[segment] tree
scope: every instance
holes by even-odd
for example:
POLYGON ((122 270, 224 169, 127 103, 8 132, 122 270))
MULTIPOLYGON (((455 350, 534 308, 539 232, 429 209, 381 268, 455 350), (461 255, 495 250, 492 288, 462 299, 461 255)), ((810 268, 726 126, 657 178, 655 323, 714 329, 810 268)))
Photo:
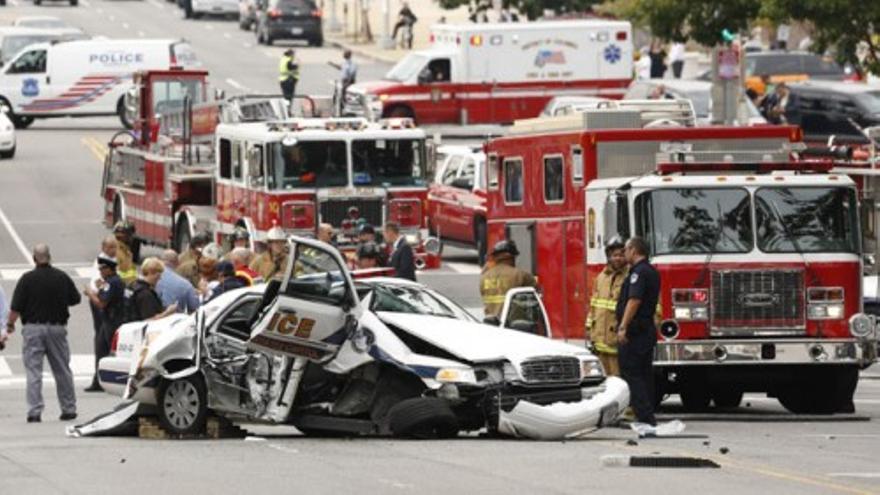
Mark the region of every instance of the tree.
MULTIPOLYGON (((589 11, 594 5, 599 3, 603 0, 502 0, 503 8, 513 8, 532 20, 541 17, 545 9, 560 13, 589 11)), ((478 13, 492 9, 492 0, 439 0, 440 6, 445 9, 453 9, 467 5, 472 13, 478 13)))
POLYGON ((808 22, 814 26, 813 50, 821 53, 830 48, 835 48, 839 61, 852 63, 874 74, 880 75, 880 9, 874 4, 849 0, 763 0, 764 6, 762 14, 777 22, 786 22, 790 20, 808 22), (860 45, 867 48, 862 60, 858 55, 860 45))
POLYGON ((600 8, 621 18, 632 20, 635 25, 646 28, 655 36, 664 40, 681 41, 692 39, 706 46, 713 46, 722 41, 721 32, 725 29, 734 32, 744 32, 749 26, 750 21, 758 16, 762 5, 761 0, 612 0, 600 8))

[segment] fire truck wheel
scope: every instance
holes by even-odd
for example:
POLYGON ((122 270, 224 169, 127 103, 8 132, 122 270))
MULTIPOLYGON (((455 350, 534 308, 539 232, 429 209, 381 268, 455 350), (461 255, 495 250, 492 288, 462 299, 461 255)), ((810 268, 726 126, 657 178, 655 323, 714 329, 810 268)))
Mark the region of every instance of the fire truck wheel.
POLYGON ((734 389, 727 389, 725 390, 717 390, 712 393, 712 397, 715 407, 720 408, 736 408, 740 406, 743 396, 743 391, 734 389))
POLYGON ((128 117, 124 104, 123 97, 121 97, 117 105, 117 114, 119 118, 121 123, 125 129, 133 129, 133 123, 128 117))
POLYGON ((403 105, 398 105, 391 108, 387 111, 387 117, 392 118, 410 118, 414 119, 414 114, 412 110, 408 107, 403 105))
POLYGON ((837 370, 816 370, 801 377, 800 381, 778 392, 778 401, 787 409, 796 414, 832 414, 836 412, 855 412, 852 400, 858 380, 858 369, 854 367, 844 367, 837 370))
POLYGON ((693 387, 681 391, 680 396, 682 404, 685 410, 691 412, 698 412, 708 410, 711 398, 707 390, 701 387, 693 387))

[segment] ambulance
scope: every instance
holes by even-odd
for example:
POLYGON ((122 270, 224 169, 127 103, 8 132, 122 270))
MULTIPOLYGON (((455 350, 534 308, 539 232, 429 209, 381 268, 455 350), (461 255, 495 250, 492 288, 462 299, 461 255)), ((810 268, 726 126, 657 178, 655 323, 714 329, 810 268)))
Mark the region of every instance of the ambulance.
POLYGON ((9 110, 8 114, 18 128, 28 127, 37 118, 73 116, 91 116, 118 115, 126 127, 130 127, 124 110, 123 97, 132 84, 133 72, 149 69, 168 69, 172 67, 194 67, 199 63, 189 43, 177 40, 110 40, 102 39, 41 43, 28 46, 21 51, 7 64, 0 68, 0 105, 9 110))
POLYGON ((609 98, 622 98, 632 78, 633 43, 630 23, 623 21, 594 20, 453 25, 442 24, 431 27, 431 48, 410 53, 389 71, 383 80, 359 83, 348 87, 343 112, 349 115, 364 116, 373 120, 385 117, 409 117, 421 124, 454 123, 466 124, 505 123, 538 116, 549 100, 556 96, 599 96, 609 98))

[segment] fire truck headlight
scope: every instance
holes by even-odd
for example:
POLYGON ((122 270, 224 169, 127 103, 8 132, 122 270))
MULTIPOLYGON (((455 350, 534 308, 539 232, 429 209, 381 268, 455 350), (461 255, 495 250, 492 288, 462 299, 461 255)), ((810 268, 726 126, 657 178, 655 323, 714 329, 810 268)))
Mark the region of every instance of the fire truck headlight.
POLYGON ((429 237, 424 241, 423 246, 426 253, 439 255, 441 250, 441 243, 438 238, 433 237, 429 237))
POLYGON ((818 304, 814 303, 808 305, 808 318, 813 320, 840 319, 844 316, 844 308, 842 303, 824 304, 818 304))
POLYGON ((874 322, 870 316, 862 313, 857 313, 851 317, 849 321, 850 333, 855 337, 859 339, 866 339, 872 337, 874 334, 875 327, 874 322))
POLYGON ((703 321, 708 320, 708 306, 676 306, 674 309, 674 317, 676 320, 687 321, 703 321))

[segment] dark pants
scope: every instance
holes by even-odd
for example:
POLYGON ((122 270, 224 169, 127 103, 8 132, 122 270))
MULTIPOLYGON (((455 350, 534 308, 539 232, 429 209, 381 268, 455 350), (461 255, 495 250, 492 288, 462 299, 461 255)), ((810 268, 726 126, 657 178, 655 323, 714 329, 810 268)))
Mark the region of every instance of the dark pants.
POLYGON ((96 386, 99 385, 98 376, 98 363, 101 358, 109 355, 109 339, 104 346, 103 341, 102 321, 103 319, 100 308, 99 308, 90 302, 89 304, 92 316, 94 334, 93 343, 95 359, 95 373, 92 382, 92 386, 96 386))
POLYGON ((639 422, 655 425, 654 406, 653 356, 656 343, 653 328, 632 329, 632 326, 630 332, 637 335, 635 338, 630 337, 627 343, 618 346, 618 355, 621 377, 626 381, 630 391, 630 403, 639 422))
POLYGON ((673 61, 671 65, 672 65, 673 74, 676 79, 680 79, 682 74, 684 62, 683 60, 678 60, 680 61, 673 61))
POLYGON ((98 363, 103 357, 107 357, 110 353, 113 335, 118 325, 116 326, 105 322, 100 324, 99 328, 96 331, 94 339, 95 357, 95 363, 96 369, 93 384, 100 385, 98 381, 98 363))
POLYGON ((289 102, 293 100, 295 92, 295 88, 297 80, 294 78, 289 78, 280 82, 280 85, 283 97, 289 102))

